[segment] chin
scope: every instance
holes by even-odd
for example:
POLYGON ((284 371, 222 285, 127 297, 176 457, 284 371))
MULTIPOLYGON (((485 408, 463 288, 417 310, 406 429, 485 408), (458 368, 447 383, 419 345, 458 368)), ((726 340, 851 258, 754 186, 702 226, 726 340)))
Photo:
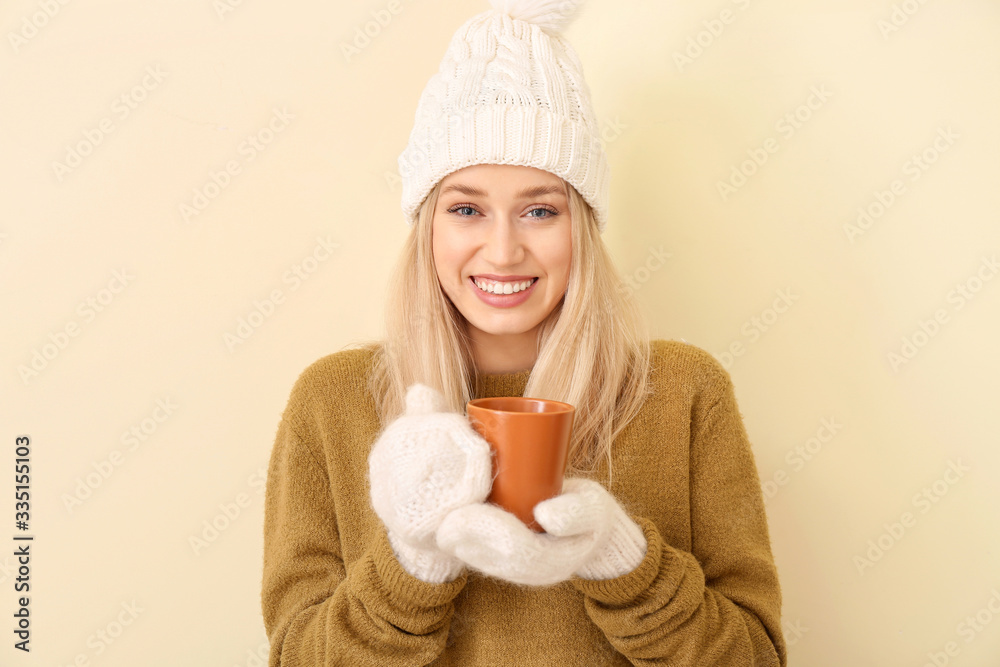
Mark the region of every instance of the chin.
POLYGON ((498 323, 487 321, 483 321, 469 320, 471 325, 484 333, 497 336, 516 335, 524 334, 531 331, 537 327, 538 323, 533 320, 527 322, 521 318, 516 318, 516 320, 502 323, 498 323))

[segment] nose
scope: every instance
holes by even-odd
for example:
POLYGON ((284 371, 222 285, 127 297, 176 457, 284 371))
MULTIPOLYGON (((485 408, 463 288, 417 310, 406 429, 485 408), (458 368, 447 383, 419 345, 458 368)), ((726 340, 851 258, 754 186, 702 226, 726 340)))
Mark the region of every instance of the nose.
POLYGON ((489 230, 483 245, 483 254, 486 260, 497 268, 517 265, 522 262, 525 254, 521 233, 515 221, 509 216, 498 216, 492 224, 488 226, 489 230))

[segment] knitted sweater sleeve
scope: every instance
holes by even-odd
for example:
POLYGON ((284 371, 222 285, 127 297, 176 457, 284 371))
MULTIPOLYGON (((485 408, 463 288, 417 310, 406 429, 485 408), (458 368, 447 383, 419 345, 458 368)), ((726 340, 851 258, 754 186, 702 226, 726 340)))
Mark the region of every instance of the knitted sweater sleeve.
POLYGON ((667 544, 652 521, 635 516, 648 541, 647 556, 636 569, 622 577, 605 580, 573 579, 574 584, 585 596, 585 611, 603 631, 612 645, 635 665, 670 665, 674 667, 786 667, 786 648, 780 625, 781 592, 772 553, 757 469, 728 375, 719 367, 714 379, 714 391, 706 391, 703 407, 692 409, 690 464, 691 553, 667 544))
POLYGON ((467 581, 465 573, 445 584, 428 584, 409 575, 394 556, 384 528, 379 529, 360 558, 346 567, 341 553, 336 508, 327 471, 312 444, 311 433, 292 423, 287 413, 280 423, 269 463, 265 497, 264 546, 261 602, 265 627, 271 644, 268 667, 403 665, 427 665, 444 650, 454 608, 452 602, 467 581))

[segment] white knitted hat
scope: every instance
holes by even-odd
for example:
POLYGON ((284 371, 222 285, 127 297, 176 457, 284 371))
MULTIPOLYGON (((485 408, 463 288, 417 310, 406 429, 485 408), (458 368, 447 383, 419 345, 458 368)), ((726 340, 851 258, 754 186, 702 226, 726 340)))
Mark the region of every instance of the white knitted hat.
POLYGON ((494 8, 473 17, 456 31, 437 73, 429 81, 420 98, 408 144, 398 161, 402 184, 402 208, 410 226, 415 224, 418 209, 432 188, 448 174, 474 164, 508 164, 534 167, 551 172, 571 184, 592 207, 601 233, 606 225, 610 171, 579 58, 560 33, 575 14, 583 0, 489 0, 494 8))

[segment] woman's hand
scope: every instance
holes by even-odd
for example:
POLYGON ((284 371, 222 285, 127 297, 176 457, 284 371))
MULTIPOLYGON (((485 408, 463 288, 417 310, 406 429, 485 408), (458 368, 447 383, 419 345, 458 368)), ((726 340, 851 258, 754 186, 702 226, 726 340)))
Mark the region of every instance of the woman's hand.
POLYGON ((496 506, 484 503, 466 506, 450 513, 437 530, 437 545, 445 552, 486 574, 515 583, 539 586, 557 584, 575 575, 590 579, 605 579, 620 576, 633 570, 644 558, 647 546, 644 534, 603 486, 591 480, 566 479, 563 494, 538 504, 534 510, 535 519, 547 533, 535 533, 512 514, 496 506))
POLYGON ((621 576, 634 570, 645 558, 648 545, 643 531, 630 517, 615 498, 598 482, 585 479, 567 479, 564 483, 564 490, 561 495, 538 504, 533 511, 537 522, 550 534, 560 536, 590 533, 595 535, 595 547, 573 573, 586 579, 609 579, 621 576))
POLYGON ((482 503, 488 495, 492 481, 492 460, 489 445, 473 428, 465 416, 454 412, 445 412, 443 396, 430 387, 417 383, 407 388, 405 413, 389 424, 376 441, 369 457, 369 470, 372 506, 386 526, 390 541, 404 569, 417 578, 435 583, 453 579, 461 571, 462 563, 439 550, 435 542, 435 533, 447 514, 466 505, 482 503))

